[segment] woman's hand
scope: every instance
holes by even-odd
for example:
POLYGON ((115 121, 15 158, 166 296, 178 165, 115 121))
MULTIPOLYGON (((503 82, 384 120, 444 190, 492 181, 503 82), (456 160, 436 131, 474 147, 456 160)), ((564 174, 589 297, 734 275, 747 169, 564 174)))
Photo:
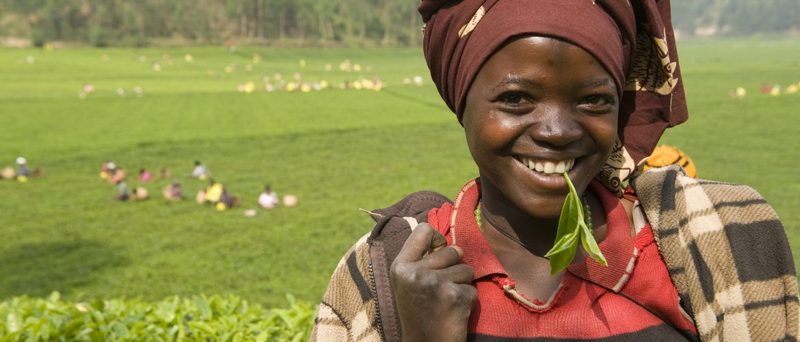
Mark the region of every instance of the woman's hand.
POLYGON ((474 277, 473 269, 460 261, 463 251, 457 246, 448 246, 444 237, 427 223, 421 223, 414 229, 391 266, 391 283, 394 293, 401 324, 403 341, 465 341, 467 336, 468 319, 477 297, 477 290, 471 283, 474 277))

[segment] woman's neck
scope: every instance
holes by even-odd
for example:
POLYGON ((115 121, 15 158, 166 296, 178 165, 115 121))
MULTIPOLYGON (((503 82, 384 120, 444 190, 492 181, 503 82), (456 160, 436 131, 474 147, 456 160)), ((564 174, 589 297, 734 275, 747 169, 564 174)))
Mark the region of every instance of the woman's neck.
POLYGON ((537 218, 526 213, 505 198, 503 194, 489 184, 483 183, 481 187, 481 197, 480 210, 485 234, 492 234, 487 237, 490 244, 507 241, 519 245, 537 256, 544 256, 551 248, 555 239, 559 218, 537 218))
MULTIPOLYGON (((559 221, 559 217, 547 218, 542 218, 529 215, 511 202, 497 189, 487 182, 481 184, 481 199, 479 205, 481 220, 480 224, 489 244, 494 248, 501 247, 506 250, 524 249, 537 256, 543 257, 552 247, 555 241, 559 221), (509 248, 515 246, 520 248, 509 248)), ((591 215, 592 229, 593 236, 598 243, 605 239, 607 232, 606 216, 604 208, 599 199, 587 189, 581 197, 582 201, 586 201, 589 208, 587 215, 591 215)), ((633 203, 623 199, 623 204, 630 220, 633 203)))

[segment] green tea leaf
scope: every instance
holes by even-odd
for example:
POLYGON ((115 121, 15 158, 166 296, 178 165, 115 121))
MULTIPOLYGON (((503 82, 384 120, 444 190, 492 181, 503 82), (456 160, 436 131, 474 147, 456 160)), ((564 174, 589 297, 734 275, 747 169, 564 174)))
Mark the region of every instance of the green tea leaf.
POLYGON ((19 316, 12 312, 6 317, 6 330, 11 333, 12 333, 16 332, 20 330, 22 326, 22 321, 19 316))
POLYGON ((560 215, 556 238, 557 241, 566 235, 577 231, 575 228, 579 222, 578 213, 581 208, 580 200, 573 196, 571 191, 565 199, 560 215))
POLYGON ((579 196, 567 173, 565 171, 564 176, 569 188, 569 192, 566 197, 561 212, 555 240, 553 247, 544 256, 550 258, 551 274, 555 274, 567 268, 572 262, 577 251, 577 247, 579 242, 590 257, 604 266, 607 266, 607 262, 599 248, 592 234, 591 228, 586 223, 584 209, 579 196))
POLYGON ((577 241, 580 237, 577 231, 565 235, 558 239, 554 245, 545 255, 545 257, 550 257, 554 255, 558 254, 571 248, 577 245, 577 241))
POLYGON ((551 274, 554 274, 566 268, 572 261, 577 251, 578 241, 579 234, 568 234, 560 242, 563 246, 556 252, 552 253, 548 252, 551 266, 551 274))
POLYGON ((212 311, 205 297, 199 296, 194 296, 193 300, 196 307, 200 313, 199 319, 204 320, 208 320, 212 318, 212 311))
POLYGON ((600 250, 598 245, 592 234, 591 229, 585 223, 581 223, 581 242, 584 249, 590 257, 602 265, 607 266, 607 261, 604 256, 600 250))

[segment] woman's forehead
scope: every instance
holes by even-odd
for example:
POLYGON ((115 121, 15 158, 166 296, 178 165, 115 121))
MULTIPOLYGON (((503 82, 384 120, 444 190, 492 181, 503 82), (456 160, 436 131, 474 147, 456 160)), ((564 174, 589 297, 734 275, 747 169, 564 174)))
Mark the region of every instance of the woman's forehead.
POLYGON ((570 43, 548 37, 532 36, 514 39, 495 53, 479 71, 479 75, 490 73, 491 77, 498 86, 515 84, 522 86, 535 86, 539 79, 556 77, 560 80, 567 78, 573 78, 584 87, 593 87, 610 85, 615 88, 614 80, 600 62, 592 55, 580 47, 570 43))

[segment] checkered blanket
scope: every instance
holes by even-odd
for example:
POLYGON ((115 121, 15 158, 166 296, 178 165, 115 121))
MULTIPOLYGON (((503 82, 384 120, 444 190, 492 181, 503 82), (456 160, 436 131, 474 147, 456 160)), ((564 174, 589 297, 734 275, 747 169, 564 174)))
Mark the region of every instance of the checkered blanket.
POLYGON ((673 166, 643 173, 632 182, 653 230, 660 251, 682 300, 688 303, 702 341, 755 341, 798 340, 798 300, 797 283, 791 251, 782 225, 774 211, 756 191, 749 187, 696 179, 684 175, 681 168, 673 166))

